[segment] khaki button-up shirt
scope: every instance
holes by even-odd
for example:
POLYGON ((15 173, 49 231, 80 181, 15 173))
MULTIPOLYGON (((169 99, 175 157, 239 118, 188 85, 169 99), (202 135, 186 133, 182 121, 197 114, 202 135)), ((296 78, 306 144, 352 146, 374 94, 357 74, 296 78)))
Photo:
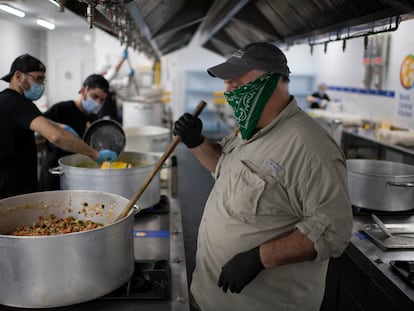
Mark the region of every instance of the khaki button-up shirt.
POLYGON ((294 99, 272 123, 258 132, 246 142, 234 134, 222 140, 222 153, 216 168, 215 175, 216 181, 207 201, 199 230, 195 270, 191 287, 192 293, 203 311, 214 310, 319 310, 324 292, 328 261, 331 256, 339 256, 346 247, 351 237, 352 223, 352 212, 347 189, 347 178, 346 163, 343 153, 326 131, 298 107, 294 99), (235 255, 269 241, 288 235, 297 228, 313 241, 317 256, 313 261, 303 262, 276 267, 264 270, 238 294, 225 293, 217 285, 222 266, 235 255))

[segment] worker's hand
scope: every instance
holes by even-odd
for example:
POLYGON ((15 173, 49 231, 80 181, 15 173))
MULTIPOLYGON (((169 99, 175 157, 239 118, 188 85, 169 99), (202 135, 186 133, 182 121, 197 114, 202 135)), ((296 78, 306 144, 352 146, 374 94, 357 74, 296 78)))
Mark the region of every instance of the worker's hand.
POLYGON ((128 77, 131 78, 134 76, 135 72, 133 69, 131 69, 128 74, 128 77))
POLYGON ((329 101, 324 99, 325 100, 321 100, 321 102, 319 104, 321 108, 326 108, 327 104, 328 106, 329 101))
POLYGON ((197 117, 195 117, 189 113, 184 113, 174 124, 173 133, 180 136, 182 141, 188 148, 192 148, 196 147, 200 145, 204 142, 204 137, 205 136, 201 135, 202 129, 202 121, 197 117))
POLYGON ((64 130, 69 132, 75 136, 79 138, 81 137, 79 135, 71 126, 67 125, 64 127, 64 130))
POLYGON ((128 58, 128 50, 126 47, 123 51, 122 57, 124 60, 128 58))
POLYGON ((233 293, 240 293, 242 289, 254 279, 264 268, 260 258, 259 247, 256 247, 250 250, 236 255, 222 267, 222 271, 219 277, 218 286, 222 288, 225 293, 229 289, 233 293))
POLYGON ((113 151, 108 149, 104 149, 99 151, 99 156, 96 160, 96 162, 98 162, 100 164, 105 161, 113 162, 117 157, 117 154, 113 151))

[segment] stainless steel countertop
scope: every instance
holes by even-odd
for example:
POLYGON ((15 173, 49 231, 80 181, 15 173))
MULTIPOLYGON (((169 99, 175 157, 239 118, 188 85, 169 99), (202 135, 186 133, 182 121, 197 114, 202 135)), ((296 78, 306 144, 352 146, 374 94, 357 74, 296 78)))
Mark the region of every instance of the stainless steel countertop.
POLYGON ((388 149, 397 151, 412 155, 414 155, 414 148, 401 146, 401 145, 390 144, 382 141, 376 138, 375 136, 375 132, 374 130, 364 131, 359 131, 358 128, 348 128, 341 131, 347 135, 349 135, 364 139, 383 146, 388 149))
MULTIPOLYGON (((384 251, 370 240, 362 235, 357 233, 366 225, 374 223, 370 215, 362 216, 354 215, 354 222, 353 235, 351 239, 351 244, 346 251, 349 256, 370 276, 383 284, 380 285, 390 288, 390 292, 397 290, 413 302, 414 302, 414 289, 408 286, 392 269, 389 261, 398 260, 414 260, 414 249, 400 250, 390 250, 384 251)), ((414 224, 414 216, 397 216, 393 215, 389 216, 385 216, 381 215, 380 218, 386 224, 402 222, 400 223, 410 223, 414 224)))
POLYGON ((132 310, 147 311, 165 311, 169 310, 180 311, 190 311, 184 248, 180 205, 177 199, 170 198, 170 213, 150 214, 141 213, 136 216, 134 226, 134 247, 135 259, 139 260, 144 259, 162 259, 169 260, 171 272, 171 298, 168 300, 116 300, 98 299, 88 302, 75 305, 57 308, 39 309, 28 309, 16 308, 0 305, 0 311, 5 310, 43 310, 76 311, 105 310, 128 311, 132 310), (139 232, 156 232, 163 233, 155 237, 139 237, 139 232))

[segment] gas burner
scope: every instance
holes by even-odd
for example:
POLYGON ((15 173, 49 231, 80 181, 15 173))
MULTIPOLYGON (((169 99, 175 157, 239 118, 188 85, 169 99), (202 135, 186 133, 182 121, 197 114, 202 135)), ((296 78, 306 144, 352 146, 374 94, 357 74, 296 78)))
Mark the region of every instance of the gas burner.
POLYGON ((170 210, 170 203, 169 198, 165 195, 161 195, 160 197, 160 201, 156 204, 155 205, 148 208, 144 209, 139 213, 135 214, 137 215, 146 214, 155 214, 168 213, 170 210))
POLYGON ((390 261, 390 264, 394 273, 396 273, 402 280, 406 282, 406 284, 412 288, 414 288, 414 261, 408 260, 397 260, 393 261, 390 261))
POLYGON ((119 288, 103 297, 101 299, 119 299, 117 300, 125 299, 158 300, 164 300, 169 298, 170 296, 171 281, 169 264, 167 260, 135 260, 135 269, 129 281, 119 288))

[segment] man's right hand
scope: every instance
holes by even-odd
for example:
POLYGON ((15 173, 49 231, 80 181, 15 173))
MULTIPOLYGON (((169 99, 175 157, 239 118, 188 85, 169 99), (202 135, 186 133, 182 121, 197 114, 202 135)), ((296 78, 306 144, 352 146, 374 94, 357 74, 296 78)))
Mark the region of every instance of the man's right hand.
POLYGON ((173 133, 180 136, 183 143, 189 148, 194 148, 200 145, 204 142, 204 137, 205 136, 201 135, 202 129, 202 121, 197 117, 195 117, 189 113, 184 113, 174 124, 173 133))

